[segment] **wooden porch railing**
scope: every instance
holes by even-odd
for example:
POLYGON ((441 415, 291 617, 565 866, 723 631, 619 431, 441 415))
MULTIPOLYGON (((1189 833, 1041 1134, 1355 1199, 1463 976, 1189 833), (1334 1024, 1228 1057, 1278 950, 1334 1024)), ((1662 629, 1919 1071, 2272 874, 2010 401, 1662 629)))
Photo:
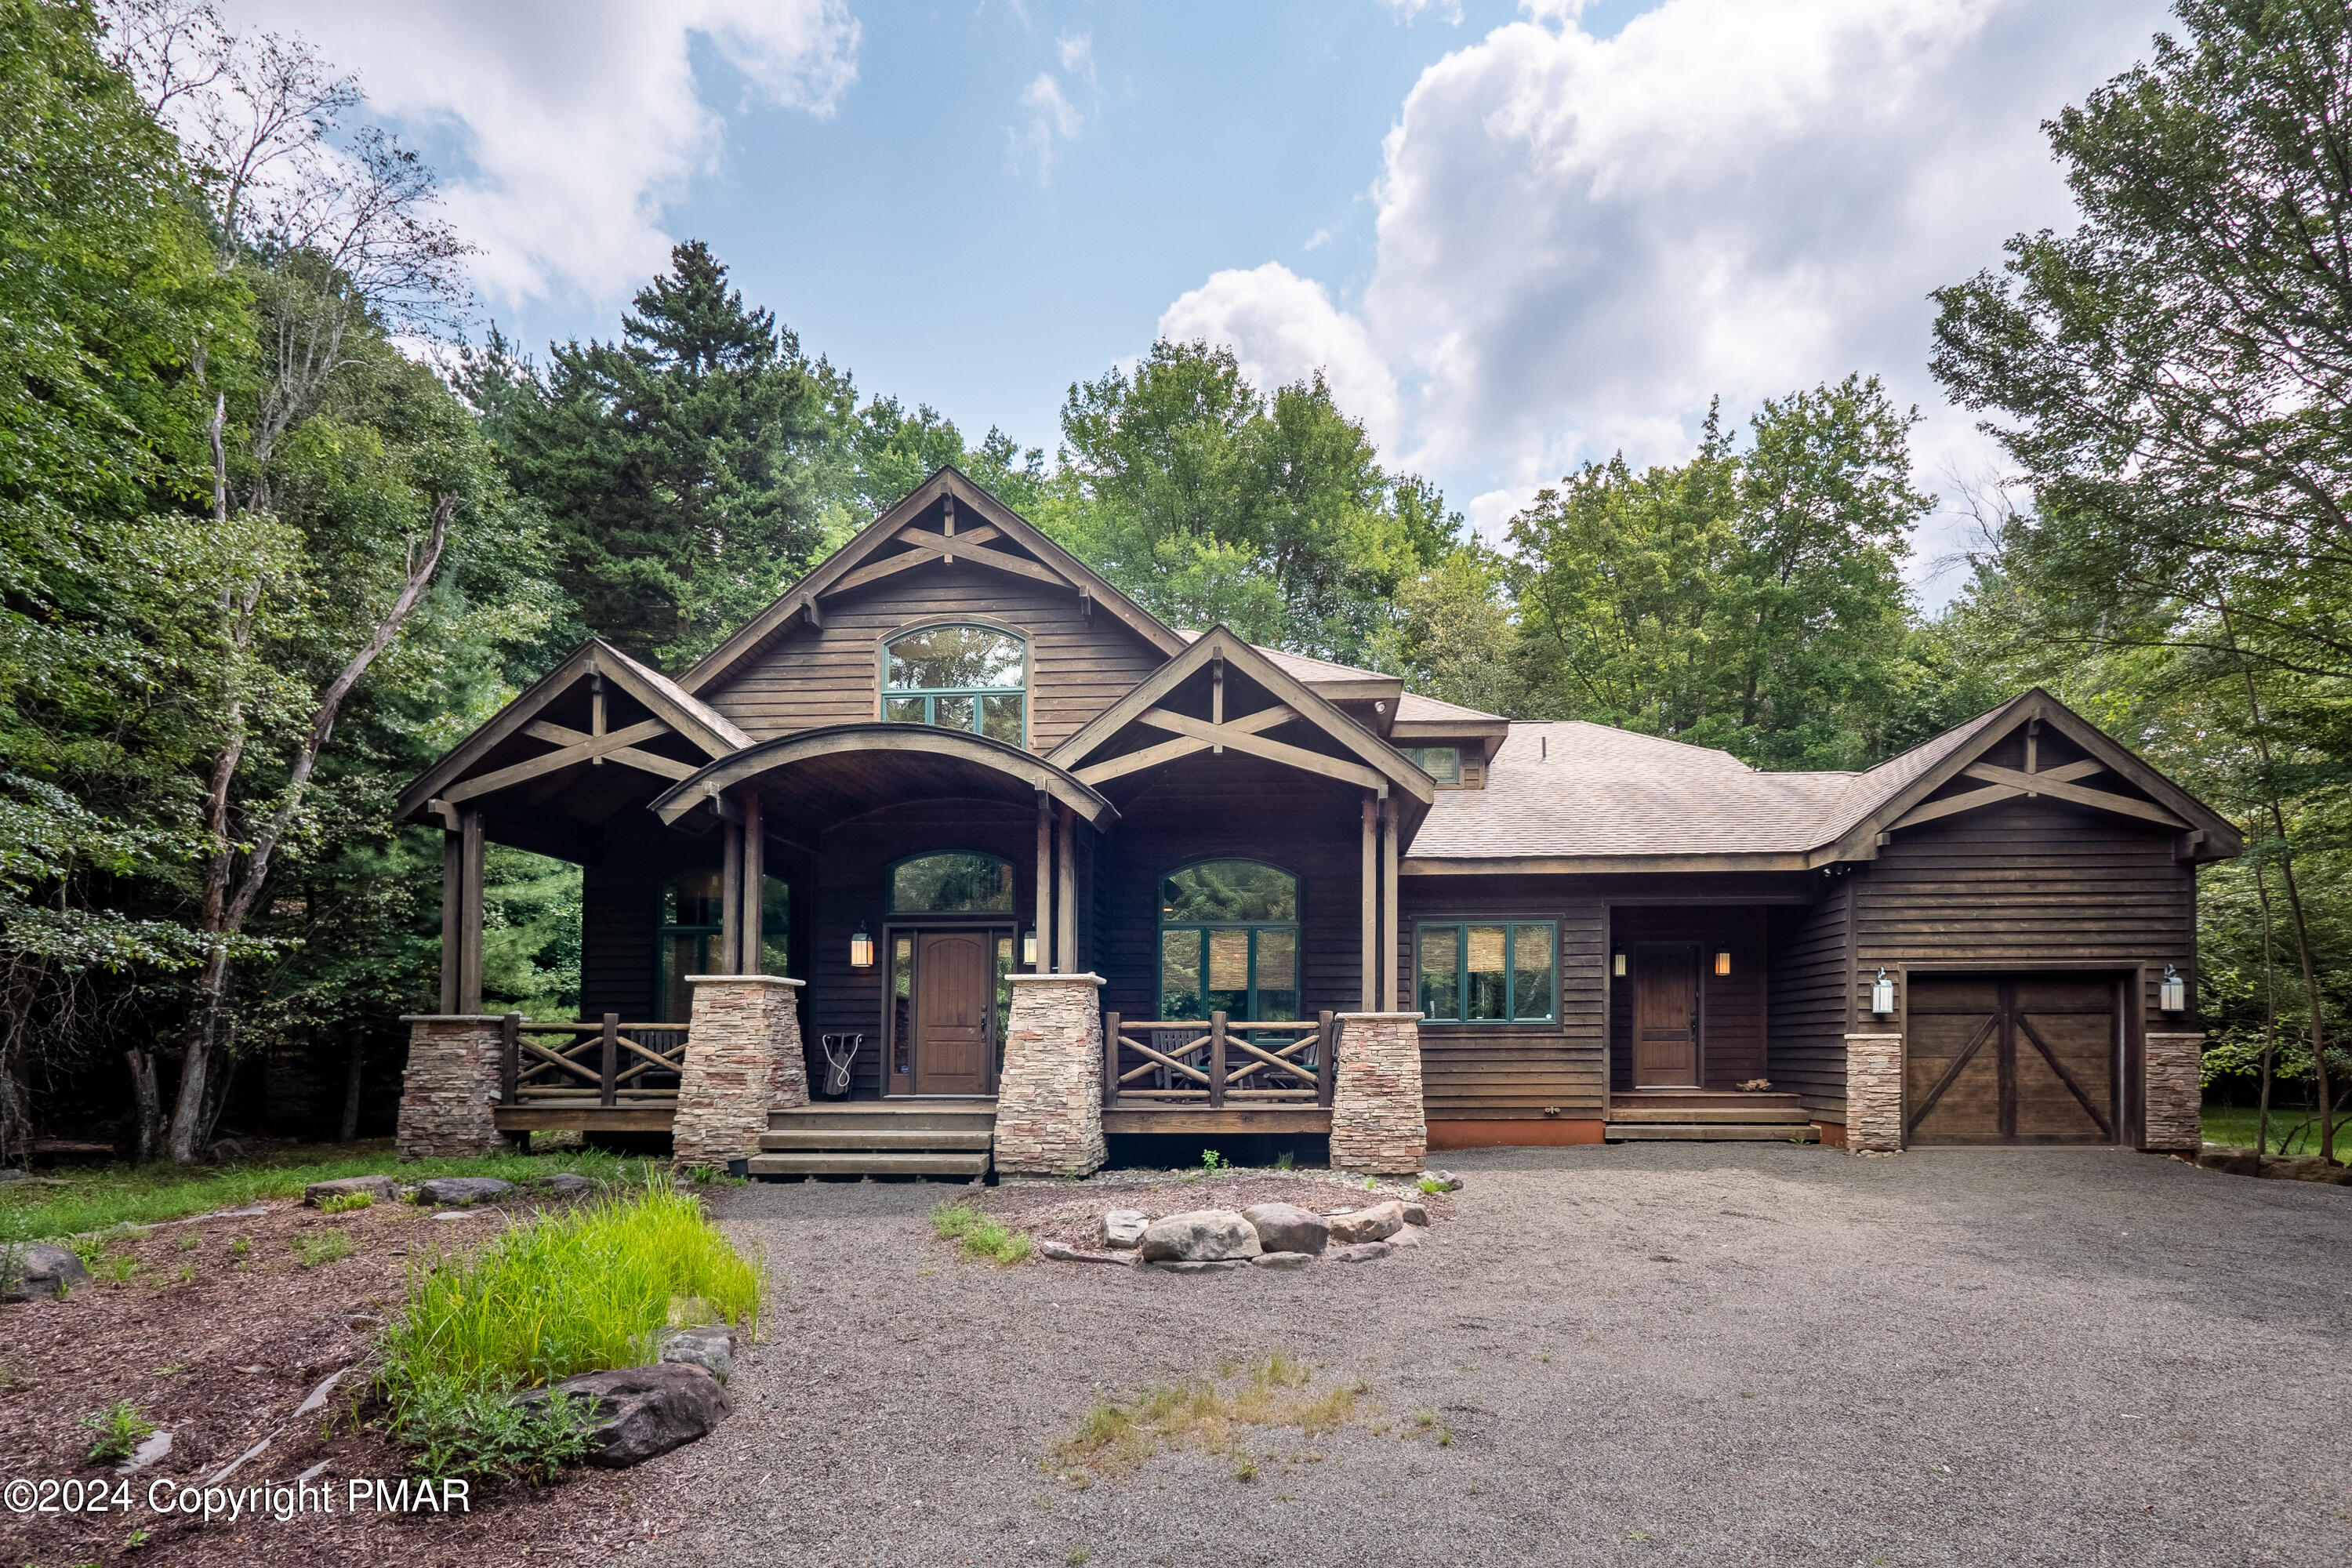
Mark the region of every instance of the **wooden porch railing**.
POLYGON ((1332 1012, 1323 1012, 1314 1020, 1233 1020, 1219 1011, 1206 1020, 1134 1020, 1110 1011, 1105 1014, 1103 1095, 1105 1108, 1221 1109, 1234 1101, 1254 1105, 1331 1106, 1337 1027, 1332 1012))
POLYGON ((623 1023, 618 1014, 605 1014, 600 1022, 532 1022, 518 1013, 506 1015, 502 1031, 501 1103, 508 1105, 633 1107, 653 1109, 674 1106, 688 1039, 688 1026, 680 1024, 623 1023))

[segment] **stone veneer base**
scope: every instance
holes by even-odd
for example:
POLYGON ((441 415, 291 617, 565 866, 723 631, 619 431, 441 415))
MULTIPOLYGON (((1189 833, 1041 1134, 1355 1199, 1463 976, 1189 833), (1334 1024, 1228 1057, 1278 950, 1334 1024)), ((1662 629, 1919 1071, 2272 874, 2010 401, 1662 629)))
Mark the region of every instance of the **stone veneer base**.
POLYGON ((771 1112, 808 1104, 806 1068, 797 1019, 795 995, 803 981, 767 975, 689 975, 685 978, 693 990, 687 1047, 673 1127, 673 1158, 683 1166, 717 1166, 757 1153, 771 1112))
POLYGON ((398 1160, 476 1157, 504 1152, 507 1141, 495 1126, 494 1109, 499 1097, 503 1015, 404 1016, 412 1031, 397 1120, 395 1144, 398 1160))
POLYGON ((1898 1033, 1847 1034, 1847 1074, 1843 1146, 1851 1152, 1893 1152, 1903 1148, 1904 1080, 1904 1037, 1898 1033))
POLYGON ((2195 1152, 2202 1147, 2201 1106, 2201 1054, 2205 1037, 2200 1033, 2151 1031, 2146 1034, 2142 1148, 2152 1152, 2195 1152))
POLYGON ((1328 1159, 1333 1168, 1384 1174, 1417 1173, 1424 1167, 1428 1139, 1425 1119, 1418 1031, 1418 1013, 1352 1013, 1339 1016, 1339 1041, 1335 1071, 1328 1159))
POLYGON ((999 1173, 1082 1177, 1101 1167, 1108 1155, 1101 1118, 1103 1052, 1102 1020, 1097 1004, 1102 977, 1090 973, 1010 975, 1013 995, 998 1092, 993 1159, 999 1173))

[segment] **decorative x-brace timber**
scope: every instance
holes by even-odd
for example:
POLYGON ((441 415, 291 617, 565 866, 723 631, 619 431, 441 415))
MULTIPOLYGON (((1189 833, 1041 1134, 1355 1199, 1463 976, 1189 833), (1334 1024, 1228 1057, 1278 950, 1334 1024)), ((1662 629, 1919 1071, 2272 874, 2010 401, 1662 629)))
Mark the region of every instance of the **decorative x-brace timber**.
POLYGON ((1921 805, 1892 826, 1897 830, 1988 805, 2037 794, 2177 827, 2189 826, 2171 812, 2147 802, 2105 791, 2084 787, 2074 781, 2105 771, 2103 763, 2086 759, 2040 772, 2021 771, 1988 763, 1976 763, 1964 768, 1961 775, 1993 786, 1921 805))
POLYGON ((547 775, 577 763, 604 758, 671 779, 681 779, 695 773, 698 766, 635 749, 635 743, 671 732, 671 726, 659 720, 647 720, 600 736, 588 734, 545 721, 534 721, 522 727, 523 734, 556 744, 560 750, 460 782, 445 790, 440 798, 450 805, 547 775))

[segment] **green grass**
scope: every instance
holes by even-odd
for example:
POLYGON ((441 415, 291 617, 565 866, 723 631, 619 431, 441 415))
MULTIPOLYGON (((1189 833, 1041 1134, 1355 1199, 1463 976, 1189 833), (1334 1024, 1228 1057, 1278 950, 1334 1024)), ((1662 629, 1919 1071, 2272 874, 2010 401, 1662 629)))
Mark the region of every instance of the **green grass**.
POLYGON ((306 1268, 338 1260, 351 1255, 354 1248, 353 1240, 348 1233, 339 1230, 332 1230, 295 1238, 291 1247, 300 1266, 306 1268))
MULTIPOLYGON (((2305 1110, 2283 1110, 2274 1106, 2271 1116, 2268 1153, 2278 1154, 2317 1154, 2318 1132, 2315 1113, 2305 1110)), ((2202 1111, 2202 1134, 2205 1143, 2252 1148, 2258 1132, 2259 1109, 2249 1107, 2206 1107, 2202 1111)), ((2336 1159, 2339 1163, 2352 1163, 2352 1126, 2342 1121, 2340 1111, 2336 1142, 2336 1159)))
POLYGON ((225 1166, 180 1167, 166 1163, 66 1169, 53 1173, 71 1184, 61 1189, 21 1184, 0 1189, 0 1244, 64 1237, 129 1224, 151 1224, 250 1204, 262 1199, 298 1196, 309 1183, 394 1171, 404 1181, 446 1175, 487 1175, 517 1182, 568 1171, 604 1181, 638 1179, 650 1163, 579 1148, 539 1155, 504 1154, 484 1158, 425 1160, 398 1165, 388 1142, 366 1153, 341 1145, 301 1146, 268 1158, 225 1166))
POLYGON ((1031 1249, 1030 1238, 990 1218, 970 1204, 961 1202, 940 1206, 931 1216, 936 1233, 943 1238, 959 1241, 965 1256, 986 1258, 1001 1265, 1017 1264, 1027 1258, 1031 1249))
POLYGON ((321 1214, 332 1215, 358 1211, 373 1206, 374 1195, 366 1192, 354 1192, 322 1199, 318 1205, 321 1214))
POLYGON ((545 1384, 583 1372, 651 1363, 656 1353, 654 1335, 677 1315, 756 1326, 763 1284, 760 1268, 742 1258, 704 1216, 694 1195, 651 1184, 604 1196, 504 1234, 471 1257, 440 1257, 413 1263, 405 1307, 383 1338, 383 1363, 399 1375, 491 1376, 509 1385, 545 1384))
POLYGON ((87 1457, 93 1462, 114 1463, 130 1458, 139 1445, 158 1428, 126 1399, 83 1419, 82 1425, 99 1434, 87 1457))

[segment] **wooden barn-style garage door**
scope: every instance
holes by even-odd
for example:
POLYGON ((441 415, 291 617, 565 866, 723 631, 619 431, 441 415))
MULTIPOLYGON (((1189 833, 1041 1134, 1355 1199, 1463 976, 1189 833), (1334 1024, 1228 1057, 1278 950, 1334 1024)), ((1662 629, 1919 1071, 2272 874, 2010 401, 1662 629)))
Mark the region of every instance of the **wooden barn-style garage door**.
POLYGON ((2118 1126, 2122 983, 2112 976, 2012 974, 2009 975, 1914 975, 1909 984, 1906 1095, 1906 1139, 1916 1144, 2049 1143, 2114 1142, 2118 1126))

